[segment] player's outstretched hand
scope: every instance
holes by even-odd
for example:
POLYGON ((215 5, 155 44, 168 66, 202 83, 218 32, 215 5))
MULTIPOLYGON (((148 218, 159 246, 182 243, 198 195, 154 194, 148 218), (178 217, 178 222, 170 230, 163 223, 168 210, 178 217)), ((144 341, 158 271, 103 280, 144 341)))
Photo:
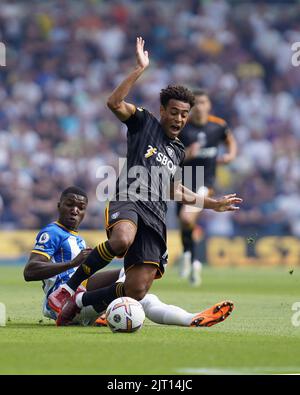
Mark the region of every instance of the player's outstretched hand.
POLYGON ((142 68, 144 69, 148 67, 149 64, 149 60, 148 51, 144 51, 144 45, 145 43, 142 37, 137 37, 136 44, 136 53, 137 65, 142 68))
POLYGON ((72 261, 72 266, 75 267, 76 267, 82 264, 86 259, 92 251, 92 248, 88 248, 81 250, 81 251, 72 261))
POLYGON ((217 199, 216 203, 216 207, 213 209, 218 212, 231 211, 236 211, 240 209, 239 205, 238 207, 237 205, 241 203, 243 200, 240 198, 236 197, 236 194, 228 194, 230 195, 225 195, 225 196, 219 199, 217 199))

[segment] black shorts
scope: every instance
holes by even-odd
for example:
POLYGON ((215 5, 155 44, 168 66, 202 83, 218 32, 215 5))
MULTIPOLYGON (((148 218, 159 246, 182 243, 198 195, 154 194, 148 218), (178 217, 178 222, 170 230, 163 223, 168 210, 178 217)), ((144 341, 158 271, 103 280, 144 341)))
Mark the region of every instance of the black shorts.
POLYGON ((157 271, 156 278, 161 278, 164 273, 167 264, 168 256, 166 242, 166 234, 165 225, 161 222, 161 231, 157 230, 159 221, 154 219, 154 223, 152 227, 149 218, 145 220, 146 212, 141 212, 141 208, 134 202, 128 201, 122 202, 118 201, 114 201, 109 203, 105 213, 106 219, 106 231, 109 238, 110 229, 119 222, 132 222, 137 228, 137 232, 134 241, 127 251, 124 256, 124 266, 125 272, 135 265, 148 264, 157 266, 157 271))

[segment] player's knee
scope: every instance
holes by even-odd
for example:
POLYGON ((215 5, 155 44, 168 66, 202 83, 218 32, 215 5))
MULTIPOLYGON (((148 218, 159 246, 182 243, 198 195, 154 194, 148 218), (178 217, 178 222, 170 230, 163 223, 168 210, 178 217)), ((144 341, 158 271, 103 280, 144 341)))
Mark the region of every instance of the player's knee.
POLYGON ((112 249, 118 256, 124 255, 133 242, 135 237, 136 231, 136 227, 134 226, 130 223, 124 222, 125 223, 120 223, 115 226, 112 230, 111 237, 109 238, 109 242, 112 249))
POLYGON ((117 236, 119 237, 113 237, 115 238, 109 240, 111 247, 116 254, 119 255, 123 255, 128 249, 131 245, 133 241, 132 235, 130 234, 122 233, 117 236))
POLYGON ((158 297, 156 295, 147 293, 144 298, 145 303, 149 303, 151 304, 158 303, 160 301, 158 297))
POLYGON ((129 286, 125 287, 126 296, 127 296, 139 301, 143 299, 147 293, 148 289, 149 288, 145 285, 136 285, 134 286, 129 286))
POLYGON ((141 303, 145 311, 152 306, 155 306, 161 303, 159 299, 156 295, 147 293, 142 300, 140 300, 141 303))

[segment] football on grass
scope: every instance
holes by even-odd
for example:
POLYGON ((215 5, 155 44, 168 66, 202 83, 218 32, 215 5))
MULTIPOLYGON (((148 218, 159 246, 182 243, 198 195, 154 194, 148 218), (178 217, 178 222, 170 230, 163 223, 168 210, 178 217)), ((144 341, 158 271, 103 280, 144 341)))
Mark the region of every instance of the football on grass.
POLYGON ((132 298, 128 297, 121 297, 111 302, 106 311, 106 315, 107 323, 112 332, 116 332, 131 333, 136 331, 140 329, 144 322, 145 318, 145 314, 142 306, 139 302, 132 298))

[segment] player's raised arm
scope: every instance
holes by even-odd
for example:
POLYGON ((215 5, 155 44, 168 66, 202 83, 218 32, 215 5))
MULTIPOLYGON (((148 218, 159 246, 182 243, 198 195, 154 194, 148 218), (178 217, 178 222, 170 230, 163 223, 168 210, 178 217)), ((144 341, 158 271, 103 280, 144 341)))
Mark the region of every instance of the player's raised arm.
POLYGON ((130 91, 132 87, 136 81, 142 74, 149 64, 148 52, 144 50, 144 41, 142 37, 138 37, 136 41, 136 67, 120 84, 112 93, 108 99, 107 104, 111 111, 122 121, 126 121, 135 111, 135 107, 133 104, 125 102, 124 100, 130 91))
POLYGON ((236 197, 236 194, 231 194, 221 197, 223 198, 216 199, 210 198, 193 192, 189 189, 184 186, 180 183, 176 183, 174 187, 174 193, 173 197, 184 204, 206 209, 212 209, 217 212, 232 211, 236 211, 240 209, 236 205, 244 201, 240 198, 236 197))

